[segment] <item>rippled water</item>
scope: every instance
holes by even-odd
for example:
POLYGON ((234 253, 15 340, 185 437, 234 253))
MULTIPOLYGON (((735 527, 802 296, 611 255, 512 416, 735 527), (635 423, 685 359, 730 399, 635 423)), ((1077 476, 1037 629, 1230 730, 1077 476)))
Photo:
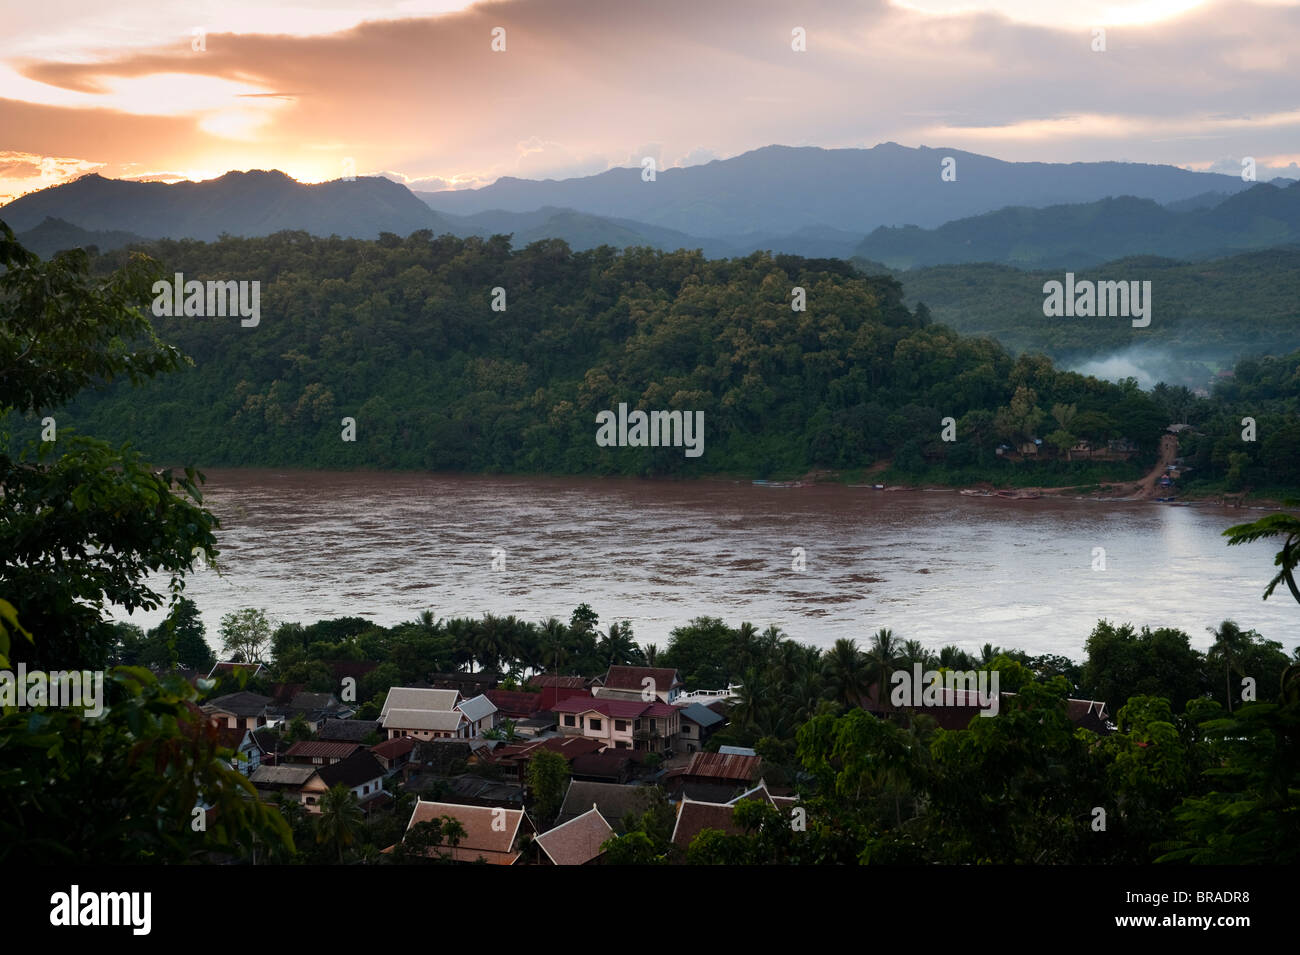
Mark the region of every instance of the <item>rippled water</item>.
MULTIPOLYGON (((1258 517, 1261 511, 1070 500, 1007 501, 940 491, 889 492, 835 486, 783 489, 728 482, 470 477, 417 474, 209 471, 208 504, 221 519, 222 575, 202 570, 187 583, 215 643, 220 615, 246 606, 265 608, 275 619, 306 621, 353 614, 391 625, 429 608, 439 615, 515 614, 528 619, 567 618, 575 605, 588 601, 606 622, 629 618, 638 641, 666 644, 669 630, 701 614, 782 627, 792 638, 821 645, 891 627, 898 637, 976 649, 985 642, 1082 658, 1082 644, 1097 619, 1184 628, 1202 650, 1209 643, 1205 628, 1229 618, 1294 648, 1300 609, 1285 592, 1261 602, 1276 546, 1226 547, 1222 529, 1258 517), (1092 570, 1095 547, 1105 548, 1106 571, 1092 570), (805 548, 806 570, 792 571, 795 547, 805 548), (492 548, 505 550, 505 570, 492 570, 492 548)), ((157 622, 157 613, 130 618, 146 626, 157 622)))

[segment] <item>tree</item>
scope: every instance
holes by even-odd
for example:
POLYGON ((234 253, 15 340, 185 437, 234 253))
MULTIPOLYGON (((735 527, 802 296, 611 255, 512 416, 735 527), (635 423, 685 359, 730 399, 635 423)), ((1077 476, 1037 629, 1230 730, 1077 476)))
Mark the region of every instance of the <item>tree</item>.
POLYGON ((183 596, 177 599, 167 619, 154 631, 167 648, 169 659, 173 650, 176 665, 185 668, 198 670, 207 673, 217 661, 205 638, 205 629, 197 605, 189 598, 183 596))
POLYGON ((872 643, 866 654, 868 682, 877 686, 877 698, 879 705, 888 707, 890 698, 890 679, 894 670, 900 665, 900 645, 890 629, 882 628, 872 637, 872 643))
POLYGON ((343 864, 345 851, 355 843, 362 828, 364 816, 357 797, 347 786, 337 783, 321 796, 319 813, 316 823, 316 841, 337 850, 338 863, 343 864))
POLYGON ((542 823, 549 823, 556 817, 562 804, 569 779, 568 761, 561 754, 548 750, 544 750, 531 757, 528 763, 526 778, 532 801, 533 812, 542 823))
POLYGON ((220 629, 224 649, 234 659, 244 662, 260 662, 263 651, 270 639, 271 627, 263 611, 257 609, 247 608, 242 610, 225 614, 222 618, 220 629))
POLYGON ((179 594, 197 551, 216 557, 215 518, 200 506, 202 475, 188 468, 181 477, 168 470, 155 472, 135 452, 60 429, 54 442, 32 442, 16 452, 6 426, 10 415, 50 414, 91 384, 125 378, 135 383, 187 363, 178 350, 159 341, 141 309, 158 266, 140 255, 106 278, 91 278, 87 253, 75 249, 44 262, 18 244, 7 224, 0 224, 0 594, 10 599, 25 627, 41 640, 14 644, 13 658, 47 669, 104 666, 113 636, 103 624, 108 606, 155 610, 165 600, 148 582, 152 572, 169 579, 173 597, 179 594))
POLYGON ((1224 669, 1226 701, 1229 713, 1233 711, 1233 696, 1230 674, 1234 671, 1240 673, 1242 660, 1251 642, 1234 621, 1226 620, 1217 628, 1206 628, 1216 638, 1207 655, 1207 662, 1213 665, 1222 665, 1224 669))
MULTIPOLYGON (((292 834, 283 816, 259 800, 251 784, 230 766, 217 731, 197 704, 198 692, 175 674, 160 679, 142 668, 118 666, 104 676, 101 714, 70 706, 25 713, 8 706, 0 714, 0 737, 5 753, 0 799, 0 861, 22 867, 55 861, 107 864, 175 863, 256 853, 259 846, 294 853, 292 834)), ((155 609, 164 603, 147 578, 154 572, 169 578, 172 597, 178 597, 197 551, 216 556, 215 518, 201 507, 200 476, 190 468, 179 479, 170 471, 155 472, 136 453, 67 433, 15 454, 8 432, 0 433, 0 668, 18 659, 46 669, 101 668, 119 635, 103 624, 108 606, 155 609)), ((177 349, 159 342, 143 310, 157 265, 139 256, 106 278, 91 280, 86 253, 76 250, 43 262, 18 244, 11 230, 0 222, 0 418, 59 408, 89 384, 126 378, 135 383, 185 362, 177 349)))
MULTIPOLYGON (((1228 545, 1232 546, 1250 543, 1260 540, 1281 537, 1284 541, 1273 562, 1280 569, 1264 591, 1263 599, 1268 599, 1279 584, 1285 582, 1293 597, 1300 603, 1300 589, 1295 578, 1295 571, 1300 562, 1300 517, 1289 514, 1270 514, 1256 521, 1231 527, 1222 533, 1229 538, 1228 545)), ((1300 506, 1300 500, 1286 500, 1286 506, 1300 506)))
MULTIPOLYGON (((823 661, 826 682, 835 700, 847 707, 859 706, 871 683, 869 665, 853 639, 842 638, 837 640, 823 661)), ((885 692, 886 684, 881 684, 881 693, 885 692)))

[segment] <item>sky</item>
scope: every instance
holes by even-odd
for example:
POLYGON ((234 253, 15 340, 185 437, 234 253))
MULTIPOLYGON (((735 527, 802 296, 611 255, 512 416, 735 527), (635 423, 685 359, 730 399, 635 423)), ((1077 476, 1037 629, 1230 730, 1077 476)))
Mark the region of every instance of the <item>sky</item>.
POLYGON ((1300 0, 1137 0, 1127 3, 1069 0, 513 0, 469 4, 452 0, 176 0, 160 6, 156 0, 43 0, 38 5, 2 0, 5 29, 0 36, 0 202, 91 172, 118 179, 209 179, 232 169, 277 168, 306 183, 380 173, 421 190, 477 187, 505 176, 555 179, 589 175, 654 156, 660 168, 697 164, 772 144, 865 148, 883 142, 963 149, 1004 159, 1057 162, 1123 160, 1240 173, 1242 157, 1254 157, 1259 180, 1300 172, 1300 0))

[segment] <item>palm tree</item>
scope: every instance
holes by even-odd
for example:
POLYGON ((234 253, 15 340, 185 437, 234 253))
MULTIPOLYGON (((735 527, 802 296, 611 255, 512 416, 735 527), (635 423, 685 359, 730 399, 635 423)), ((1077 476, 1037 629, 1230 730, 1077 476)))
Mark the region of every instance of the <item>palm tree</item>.
POLYGON ((347 787, 340 783, 330 788, 321 798, 319 815, 316 826, 316 842, 324 844, 332 844, 337 848, 339 863, 343 863, 345 848, 352 845, 361 829, 364 817, 356 795, 347 787))
POLYGON ((566 643, 568 635, 568 627, 560 620, 553 616, 540 623, 538 630, 538 655, 537 660, 540 664, 539 671, 544 672, 551 666, 558 673, 568 658, 566 643))
POLYGON ((1229 712, 1232 713, 1232 698, 1231 675, 1233 671, 1241 672, 1240 665, 1243 658, 1250 645, 1250 639, 1233 620, 1224 620, 1217 629, 1211 627, 1206 630, 1215 636, 1215 641, 1207 654, 1207 661, 1213 665, 1223 664, 1225 671, 1225 690, 1229 712))
POLYGON ((624 621, 623 623, 613 622, 609 625, 607 633, 602 636, 598 644, 598 650, 603 660, 607 660, 608 665, 638 664, 644 661, 639 647, 632 640, 632 628, 630 622, 624 621))
POLYGON ((647 666, 652 667, 656 665, 659 650, 656 644, 651 643, 646 645, 643 649, 643 653, 647 666))
MULTIPOLYGON (((1300 564, 1300 516, 1279 513, 1269 515, 1253 522, 1228 528, 1223 534, 1229 537, 1228 545, 1232 546, 1280 536, 1284 538, 1282 549, 1276 554, 1274 562, 1280 569, 1278 573, 1270 582, 1263 595, 1265 600, 1272 595, 1279 583, 1285 582, 1293 597, 1300 603, 1300 589, 1295 578, 1295 570, 1300 564)), ((1289 499, 1284 502, 1287 506, 1300 506, 1300 500, 1289 499)))
POLYGON ((824 672, 831 697, 847 707, 859 705, 870 684, 868 668, 864 656, 853 639, 841 638, 836 641, 824 660, 824 672))
POLYGON ((948 645, 941 648, 938 655, 937 662, 940 668, 954 670, 969 670, 974 669, 970 654, 954 645, 948 645))
POLYGON ((920 663, 923 668, 928 668, 934 659, 934 655, 918 640, 914 639, 904 641, 900 654, 903 666, 910 669, 914 663, 920 663))
POLYGON ((874 683, 877 687, 877 704, 883 707, 887 706, 890 694, 890 678, 901 662, 900 656, 901 646, 889 628, 882 628, 872 637, 872 645, 866 653, 868 684, 874 683))
POLYGON ((989 643, 985 643, 982 647, 978 661, 978 668, 982 669, 988 667, 998 656, 1004 654, 1002 648, 994 646, 989 643))

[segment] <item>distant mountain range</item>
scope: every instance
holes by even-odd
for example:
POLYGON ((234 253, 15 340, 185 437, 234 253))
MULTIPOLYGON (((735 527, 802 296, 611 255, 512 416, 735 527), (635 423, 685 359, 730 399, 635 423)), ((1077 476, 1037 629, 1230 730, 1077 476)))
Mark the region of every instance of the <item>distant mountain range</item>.
POLYGON ((1031 268, 1081 269, 1128 256, 1149 254, 1182 259, 1209 259, 1249 250, 1300 243, 1300 181, 1280 187, 1262 182, 1207 207, 1197 204, 1184 211, 1127 195, 1084 204, 1054 206, 1041 209, 1014 207, 950 222, 930 231, 914 227, 877 229, 855 248, 855 256, 883 263, 893 270, 948 264, 992 262, 1031 268))
POLYGON ((38 252, 91 244, 106 251, 135 241, 167 237, 212 240, 220 235, 259 236, 286 229, 361 238, 426 229, 461 237, 512 234, 515 248, 546 238, 561 238, 578 251, 601 245, 699 249, 711 258, 743 256, 759 249, 821 258, 858 256, 898 269, 942 263, 992 261, 1028 267, 1081 267, 1131 254, 1206 257, 1300 240, 1300 188, 1284 179, 1281 186, 1244 183, 1236 177, 1129 163, 1010 163, 956 150, 904 147, 889 143, 870 149, 767 147, 727 160, 659 172, 655 182, 642 182, 640 168, 617 169, 581 179, 532 181, 507 178, 479 190, 419 194, 380 176, 306 186, 277 171, 232 172, 212 181, 169 184, 110 180, 94 174, 22 197, 0 209, 0 216, 38 252), (941 159, 955 158, 957 181, 940 180, 941 159))
POLYGON ((525 212, 551 206, 603 217, 628 219, 701 237, 728 238, 753 233, 785 236, 807 227, 826 227, 865 235, 879 226, 917 225, 924 228, 1014 205, 1034 207, 1099 200, 1108 196, 1131 195, 1164 203, 1194 198, 1208 192, 1236 193, 1251 185, 1234 176, 1191 172, 1171 166, 1112 162, 1059 164, 1007 162, 955 149, 911 148, 888 142, 866 150, 769 146, 729 159, 658 172, 654 182, 643 182, 641 168, 619 168, 583 178, 537 181, 505 177, 481 189, 418 194, 435 210, 456 216, 495 210, 525 212), (947 156, 955 160, 956 181, 941 181, 941 163, 947 156))
POLYGON ((450 231, 450 224, 401 185, 380 177, 360 177, 351 182, 340 180, 314 185, 303 184, 278 171, 230 172, 214 180, 171 184, 107 179, 94 174, 23 196, 0 209, 0 217, 18 233, 33 229, 52 216, 87 230, 125 231, 147 238, 189 238, 211 241, 225 233, 235 236, 261 236, 284 230, 303 230, 312 234, 375 238, 384 230, 405 236, 424 227, 439 232, 450 231))

